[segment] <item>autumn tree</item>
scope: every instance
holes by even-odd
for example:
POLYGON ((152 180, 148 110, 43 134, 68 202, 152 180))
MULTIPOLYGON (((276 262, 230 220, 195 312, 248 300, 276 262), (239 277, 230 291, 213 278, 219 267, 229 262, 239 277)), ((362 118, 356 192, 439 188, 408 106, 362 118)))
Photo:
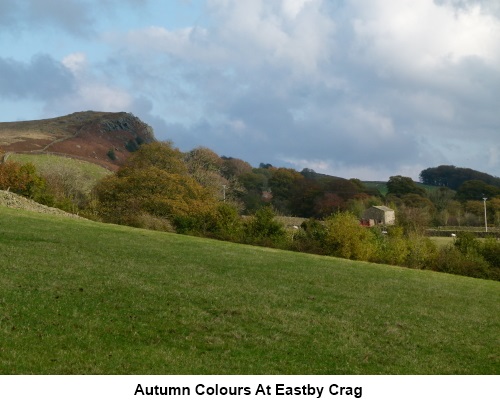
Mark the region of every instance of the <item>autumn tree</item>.
POLYGON ((221 175, 222 159, 217 154, 208 148, 198 147, 185 154, 184 159, 188 169, 188 173, 199 183, 210 191, 214 198, 223 199, 223 188, 228 186, 229 182, 221 175))
POLYGON ((324 193, 320 184, 314 179, 308 178, 304 178, 297 182, 291 201, 291 208, 293 215, 307 218, 316 217, 316 204, 318 200, 324 193))
POLYGON ((172 141, 166 141, 162 142, 155 142, 141 145, 140 149, 136 152, 131 154, 124 166, 124 170, 131 169, 141 169, 151 167, 155 167, 166 172, 174 174, 187 175, 188 173, 188 169, 183 159, 183 154, 179 149, 174 147, 172 141))
POLYGON ((321 218, 326 217, 338 211, 345 210, 347 206, 345 200, 338 195, 330 192, 326 192, 316 198, 314 206, 314 213, 316 217, 321 218))
POLYGON ((247 173, 252 172, 252 166, 247 162, 240 159, 229 157, 221 156, 223 162, 221 170, 225 178, 238 177, 247 173))
POLYGON ((9 190, 15 193, 31 198, 36 198, 45 188, 45 181, 37 172, 35 167, 32 163, 20 164, 16 162, 7 161, 7 162, 0 164, 0 189, 9 190))
POLYGON ((99 202, 99 213, 106 221, 136 226, 140 226, 138 219, 144 214, 159 218, 163 218, 173 222, 180 222, 187 218, 197 218, 202 217, 216 206, 216 202, 210 192, 189 175, 185 164, 179 151, 173 147, 171 143, 151 143, 143 146, 133 155, 129 162, 115 174, 107 177, 100 181, 95 188, 95 193, 99 202))

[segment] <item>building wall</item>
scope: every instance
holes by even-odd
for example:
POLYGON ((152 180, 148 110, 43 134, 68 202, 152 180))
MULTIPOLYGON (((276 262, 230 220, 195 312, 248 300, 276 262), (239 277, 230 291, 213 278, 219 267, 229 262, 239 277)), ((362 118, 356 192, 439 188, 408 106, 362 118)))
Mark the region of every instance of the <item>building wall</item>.
POLYGON ((374 220, 376 225, 395 225, 395 212, 392 210, 386 210, 374 207, 371 207, 364 212, 362 218, 364 220, 374 220))
POLYGON ((385 225, 395 225, 395 213, 392 209, 391 211, 386 211, 385 214, 385 225))

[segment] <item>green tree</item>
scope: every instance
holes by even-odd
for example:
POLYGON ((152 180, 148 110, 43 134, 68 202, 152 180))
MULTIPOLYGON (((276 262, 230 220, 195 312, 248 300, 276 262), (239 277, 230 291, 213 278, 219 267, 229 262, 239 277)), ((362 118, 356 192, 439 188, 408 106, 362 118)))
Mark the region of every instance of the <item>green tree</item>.
POLYGON ((339 212, 329 217, 325 220, 326 234, 325 241, 326 247, 331 255, 348 259, 368 261, 372 259, 376 253, 376 242, 374 234, 367 228, 360 226, 359 221, 354 215, 348 212, 339 212))
POLYGON ((282 168, 275 169, 274 167, 270 169, 271 175, 268 184, 273 196, 272 203, 277 210, 283 214, 291 215, 291 199, 295 189, 295 185, 304 178, 300 173, 292 169, 282 168))
POLYGON ((481 200, 483 197, 490 198, 497 196, 500 196, 500 188, 495 186, 489 185, 484 182, 480 180, 472 180, 464 182, 457 190, 456 198, 461 201, 474 200, 481 200))
POLYGON ((407 194, 416 194, 424 197, 426 193, 424 189, 416 185, 410 177, 406 177, 399 175, 397 176, 391 176, 387 184, 388 193, 398 197, 401 197, 407 194))
POLYGON ((262 196, 263 191, 268 190, 268 178, 265 173, 263 173, 261 169, 255 169, 254 171, 245 173, 238 177, 238 181, 243 187, 244 191, 240 192, 238 196, 244 204, 246 213, 250 214, 255 212, 263 206, 265 205, 262 196))
POLYGON ((274 246, 279 245, 283 243, 286 232, 283 224, 276 219, 276 215, 274 211, 270 206, 259 208, 255 214, 245 225, 245 233, 250 243, 265 244, 263 245, 274 246))
POLYGON ((407 260, 410 253, 410 248, 402 227, 396 226, 392 227, 389 227, 386 235, 379 235, 378 244, 379 251, 378 252, 378 257, 380 262, 395 265, 403 266, 407 264, 407 260))

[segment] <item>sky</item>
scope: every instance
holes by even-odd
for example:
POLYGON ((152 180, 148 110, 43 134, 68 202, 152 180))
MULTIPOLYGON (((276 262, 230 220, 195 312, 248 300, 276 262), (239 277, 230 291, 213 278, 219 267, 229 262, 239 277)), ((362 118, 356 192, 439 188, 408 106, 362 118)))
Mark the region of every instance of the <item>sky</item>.
POLYGON ((417 180, 421 170, 445 164, 471 168, 500 177, 500 0, 118 0, 0 0, 0 122, 49 118, 86 110, 130 112, 153 127, 157 140, 170 140, 184 152, 203 145, 224 156, 240 158, 255 166, 264 163, 301 170, 305 168, 341 177, 384 181, 397 174, 417 180))

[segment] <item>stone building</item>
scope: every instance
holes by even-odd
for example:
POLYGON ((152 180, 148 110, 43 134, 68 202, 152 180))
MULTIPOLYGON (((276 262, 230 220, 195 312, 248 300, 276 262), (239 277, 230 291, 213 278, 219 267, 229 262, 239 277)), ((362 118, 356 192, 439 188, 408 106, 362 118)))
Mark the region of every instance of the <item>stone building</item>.
POLYGON ((394 210, 388 207, 384 206, 373 206, 363 212, 362 219, 362 224, 367 226, 384 225, 384 226, 391 225, 395 225, 395 214, 394 210))

